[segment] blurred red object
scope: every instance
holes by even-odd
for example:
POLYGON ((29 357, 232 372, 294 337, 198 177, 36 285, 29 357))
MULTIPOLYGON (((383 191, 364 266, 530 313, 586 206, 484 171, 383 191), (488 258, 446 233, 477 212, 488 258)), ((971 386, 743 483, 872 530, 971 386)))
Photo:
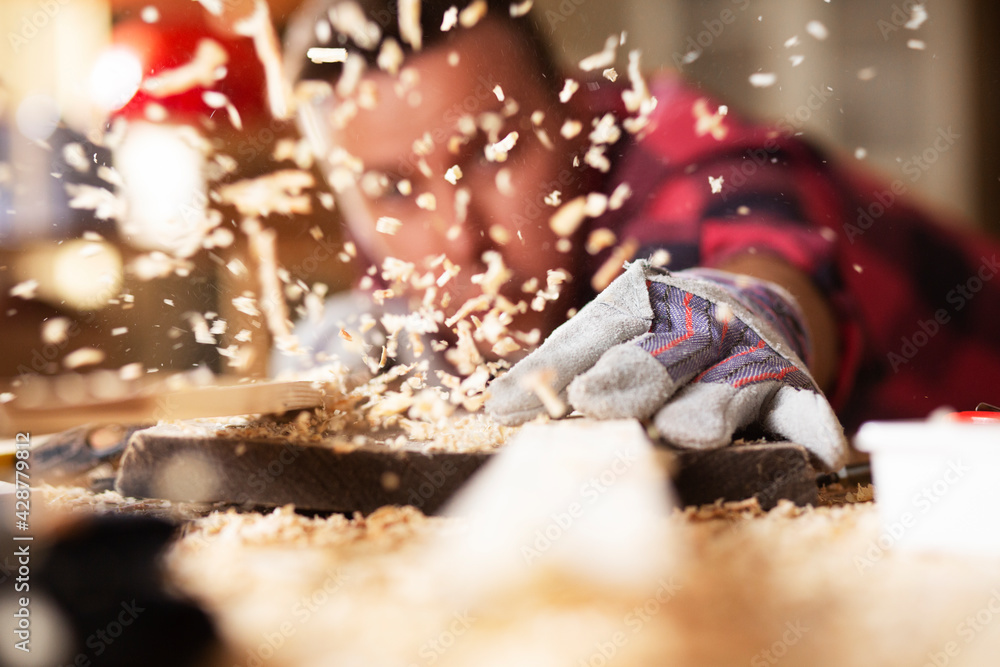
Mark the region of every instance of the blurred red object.
POLYGON ((966 411, 948 414, 948 418, 954 421, 972 423, 979 423, 1000 424, 1000 412, 980 411, 966 411))
POLYGON ((114 118, 158 120, 148 114, 150 103, 158 105, 168 114, 163 122, 184 123, 197 126, 214 124, 213 131, 236 130, 225 109, 207 104, 203 95, 210 91, 224 95, 236 110, 245 129, 268 124, 271 118, 267 102, 265 73, 251 38, 224 31, 197 3, 188 3, 187 7, 161 11, 158 20, 148 23, 137 15, 120 20, 113 30, 111 49, 128 51, 137 59, 142 69, 142 84, 130 99, 109 115, 114 118), (203 82, 171 94, 158 93, 148 85, 150 81, 173 70, 192 65, 206 40, 214 52, 223 51, 225 74, 216 80, 203 82))

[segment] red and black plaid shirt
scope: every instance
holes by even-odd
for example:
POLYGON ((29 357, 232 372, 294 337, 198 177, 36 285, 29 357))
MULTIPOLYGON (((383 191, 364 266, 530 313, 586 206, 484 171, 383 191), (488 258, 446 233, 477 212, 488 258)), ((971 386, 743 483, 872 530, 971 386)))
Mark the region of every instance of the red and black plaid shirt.
MULTIPOLYGON (((622 240, 634 238, 642 248, 637 256, 647 256, 660 247, 670 252, 672 269, 719 265, 733 255, 749 252, 772 253, 808 274, 827 296, 839 320, 840 371, 829 396, 849 432, 868 419, 921 418, 942 405, 971 410, 979 401, 1000 402, 1000 242, 940 225, 906 202, 912 176, 882 183, 832 163, 820 151, 793 136, 795 127, 753 125, 731 112, 721 116, 718 103, 669 76, 655 82, 651 90, 658 100, 650 132, 639 142, 624 138, 611 150, 614 166, 608 179, 608 191, 627 181, 634 193, 623 208, 594 221, 593 228, 608 227, 622 240), (721 191, 714 193, 709 178, 722 179, 721 191)), ((586 269, 591 276, 607 257, 605 250, 586 269)), ((593 97, 595 111, 606 86, 593 97)))

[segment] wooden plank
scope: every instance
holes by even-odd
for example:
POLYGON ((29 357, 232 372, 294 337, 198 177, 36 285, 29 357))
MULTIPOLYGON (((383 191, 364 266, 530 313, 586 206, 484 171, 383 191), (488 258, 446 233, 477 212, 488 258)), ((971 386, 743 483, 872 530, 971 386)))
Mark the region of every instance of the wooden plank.
POLYGON ((115 489, 127 496, 198 502, 228 502, 232 504, 270 507, 294 503, 299 510, 368 513, 384 505, 413 505, 431 515, 490 457, 488 453, 432 453, 375 446, 339 450, 327 445, 306 445, 264 440, 248 440, 230 436, 209 436, 159 428, 136 432, 125 450, 115 489))
POLYGON ((760 444, 732 446, 714 450, 676 452, 678 466, 674 481, 679 495, 684 503, 690 505, 710 504, 719 499, 734 501, 757 497, 761 507, 766 510, 775 506, 780 499, 788 499, 799 505, 815 504, 818 499, 816 472, 810 463, 807 449, 792 443, 766 443, 760 444))
POLYGON ((0 436, 8 437, 22 432, 55 433, 86 424, 122 424, 154 423, 160 420, 176 420, 224 417, 250 414, 281 413, 323 405, 327 398, 322 390, 310 382, 266 382, 262 383, 224 386, 192 387, 179 390, 159 390, 152 394, 111 401, 101 401, 78 404, 26 408, 20 407, 17 401, 0 407, 0 436))
MULTIPOLYGON (((417 450, 393 450, 379 445, 340 450, 329 444, 305 445, 162 427, 137 432, 128 443, 115 486, 123 495, 193 502, 226 502, 238 505, 271 507, 292 503, 302 510, 368 513, 384 505, 412 505, 432 514, 492 456, 488 453, 429 453, 417 450)), ((788 443, 735 446, 717 450, 676 452, 677 464, 674 481, 681 503, 688 505, 710 504, 718 499, 733 501, 756 497, 764 509, 772 508, 783 497, 801 505, 817 502, 816 474, 803 447, 788 443)))

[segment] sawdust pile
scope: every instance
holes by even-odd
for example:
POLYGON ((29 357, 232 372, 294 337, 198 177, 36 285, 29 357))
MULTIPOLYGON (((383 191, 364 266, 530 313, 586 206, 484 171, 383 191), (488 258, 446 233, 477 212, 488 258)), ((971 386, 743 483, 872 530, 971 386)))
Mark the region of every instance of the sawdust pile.
POLYGON ((419 560, 425 545, 462 526, 458 519, 426 518, 411 509, 384 509, 368 517, 316 519, 299 517, 286 508, 267 515, 213 515, 197 522, 171 553, 168 566, 176 583, 218 615, 224 635, 243 659, 269 652, 265 638, 286 629, 281 646, 273 650, 273 664, 308 666, 330 664, 400 665, 600 664, 612 652, 615 665, 756 665, 921 665, 948 647, 961 653, 957 665, 992 665, 1000 647, 1000 623, 992 623, 1000 594, 1000 564, 994 561, 900 553, 878 547, 881 532, 871 503, 803 510, 786 503, 766 514, 747 504, 674 514, 691 551, 685 566, 650 583, 648 598, 628 597, 549 575, 525 582, 496 599, 458 600, 442 597, 443 582, 419 560))

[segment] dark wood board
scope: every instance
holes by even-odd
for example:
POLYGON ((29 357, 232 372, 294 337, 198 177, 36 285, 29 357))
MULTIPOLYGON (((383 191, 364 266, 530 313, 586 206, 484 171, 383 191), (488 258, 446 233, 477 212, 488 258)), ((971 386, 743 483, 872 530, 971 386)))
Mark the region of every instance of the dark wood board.
POLYGON ((689 505, 709 504, 721 498, 726 501, 747 499, 756 496, 761 507, 766 510, 773 508, 780 499, 788 499, 799 505, 817 504, 818 498, 817 473, 811 464, 807 450, 793 443, 765 443, 759 444, 734 446, 713 450, 676 452, 677 462, 674 483, 683 502, 689 505))
POLYGON ((210 435, 194 435, 151 429, 134 434, 125 452, 115 487, 122 495, 194 502, 228 502, 236 505, 281 506, 291 503, 301 510, 332 512, 371 512, 384 505, 412 505, 431 515, 490 457, 485 453, 431 453, 393 450, 378 445, 339 451, 330 447, 210 435))
MULTIPOLYGON (((154 428, 134 433, 124 454, 115 487, 124 496, 194 502, 221 502, 254 507, 272 507, 293 503, 299 510, 327 512, 371 512, 384 505, 413 505, 432 515, 491 457, 490 453, 430 453, 414 450, 396 450, 376 444, 342 451, 326 445, 303 445, 241 438, 237 435, 193 432, 187 429, 154 428)), ((756 496, 764 509, 772 507, 783 497, 801 505, 817 502, 816 474, 803 447, 787 443, 734 446, 718 450, 677 452, 674 482, 683 505, 741 500, 756 496)))

